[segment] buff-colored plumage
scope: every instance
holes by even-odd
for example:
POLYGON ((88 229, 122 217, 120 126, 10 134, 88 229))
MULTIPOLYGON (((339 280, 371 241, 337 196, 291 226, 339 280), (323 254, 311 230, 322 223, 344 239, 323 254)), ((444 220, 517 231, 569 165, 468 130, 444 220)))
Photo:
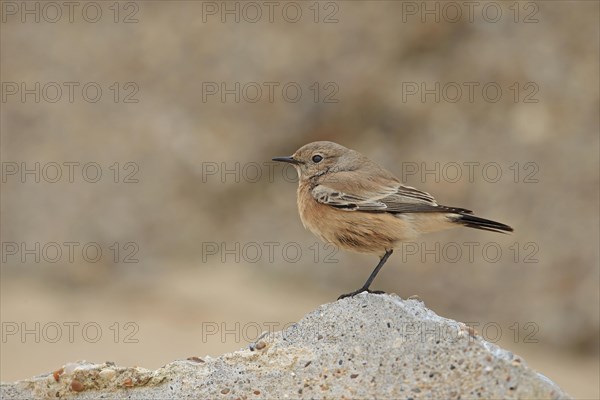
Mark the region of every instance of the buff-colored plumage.
POLYGON ((461 225, 496 232, 513 231, 509 226, 474 216, 470 210, 439 205, 430 194, 404 185, 391 173, 361 154, 332 142, 321 141, 307 144, 299 149, 290 157, 275 158, 274 160, 292 163, 298 172, 299 180, 297 195, 298 209, 303 225, 322 240, 336 245, 341 248, 357 252, 376 254, 383 258, 365 285, 357 291, 347 295, 353 295, 363 290, 368 290, 369 285, 387 258, 402 241, 414 239, 421 234, 443 230, 461 225))

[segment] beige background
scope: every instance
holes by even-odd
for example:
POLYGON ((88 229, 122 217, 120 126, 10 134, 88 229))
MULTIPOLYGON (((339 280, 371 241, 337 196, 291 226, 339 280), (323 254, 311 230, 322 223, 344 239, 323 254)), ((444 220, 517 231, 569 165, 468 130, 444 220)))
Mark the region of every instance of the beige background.
POLYGON ((3 168, 45 166, 79 161, 72 183, 65 177, 56 183, 17 174, 4 176, 1 193, 1 231, 3 246, 57 243, 80 242, 72 263, 65 255, 56 263, 8 254, 4 246, 1 273, 1 379, 7 382, 60 368, 65 362, 83 359, 155 368, 177 358, 218 354, 244 347, 261 331, 291 323, 319 305, 361 285, 377 261, 372 257, 340 252, 327 259, 330 250, 302 228, 295 206, 295 182, 277 165, 269 177, 270 157, 288 155, 301 145, 314 140, 332 140, 361 151, 405 179, 406 183, 431 192, 443 204, 468 208, 516 227, 512 236, 462 229, 426 236, 418 244, 437 253, 394 254, 373 286, 406 297, 417 294, 439 315, 476 324, 476 329, 494 340, 500 326, 499 344, 523 356, 530 364, 579 398, 599 398, 598 139, 598 37, 598 2, 560 2, 480 3, 470 22, 464 2, 454 2, 464 13, 456 22, 444 2, 413 2, 417 15, 399 1, 296 3, 303 14, 297 23, 288 22, 281 14, 286 3, 278 3, 271 23, 265 14, 257 22, 242 2, 215 2, 216 16, 199 1, 120 3, 116 24, 112 3, 98 3, 103 16, 94 24, 81 17, 86 3, 78 3, 72 24, 66 15, 51 23, 54 13, 21 21, 22 2, 16 2, 17 14, 3 10, 0 65, 4 99, 1 105, 1 155, 3 168), (299 102, 287 101, 277 89, 271 102, 266 93, 254 103, 251 84, 235 103, 233 95, 203 97, 203 89, 212 82, 228 85, 272 82, 280 89, 291 82, 303 88, 299 102), (502 175, 496 183, 478 167, 471 183, 464 163, 498 163, 502 175), (453 242, 466 252, 465 242, 478 245, 471 261, 465 253, 455 262, 443 246, 453 242), (96 184, 84 181, 80 165, 96 161, 104 174, 96 184), (80 254, 84 243, 97 243, 104 252, 99 262, 86 262, 80 254), (32 88, 40 81, 40 101, 7 92, 23 82, 32 88), (425 83, 430 90, 440 83, 440 98, 406 94, 406 88, 425 83), (103 90, 98 103, 83 99, 80 88, 92 81, 103 90), (486 83, 502 89, 502 96, 494 103, 481 93, 486 83), (491 263, 481 250, 485 244, 502 250, 500 261, 491 263), (239 247, 239 263, 232 254, 206 254, 215 242, 220 249, 239 247), (409 174, 411 167, 434 168, 439 163, 441 176, 409 174), (217 14, 226 7, 241 9, 240 20, 217 14), (138 248, 134 263, 123 263, 131 241, 138 248), (65 89, 59 101, 52 103, 51 81, 65 89), (63 82, 78 82, 72 104, 63 82), (447 168, 460 165, 463 177, 455 181, 447 168), (470 102, 465 82, 478 85, 470 102), (137 103, 123 102, 135 86, 137 103), (40 333, 39 344, 33 332, 21 338, 22 327, 40 333), (117 241, 120 251, 116 263, 110 246, 117 241), (503 15, 492 23, 493 8, 498 6, 503 15), (132 171, 134 162, 136 183, 123 182, 132 171), (270 260, 266 243, 278 243, 270 260), (222 170, 237 168, 241 173, 221 176, 222 170), (322 101, 335 88, 334 104, 322 101), (298 247, 302 253, 297 262, 289 262, 298 247), (454 103, 456 84, 465 91, 454 103), (118 183, 114 183, 114 163, 119 163, 118 183), (215 165, 220 169, 214 176, 205 173, 215 165), (426 6, 434 12, 421 18, 426 6), (58 325, 62 334, 52 343, 58 325), (123 23, 127 15, 138 22, 123 23), (116 81, 120 99, 114 99, 116 81))

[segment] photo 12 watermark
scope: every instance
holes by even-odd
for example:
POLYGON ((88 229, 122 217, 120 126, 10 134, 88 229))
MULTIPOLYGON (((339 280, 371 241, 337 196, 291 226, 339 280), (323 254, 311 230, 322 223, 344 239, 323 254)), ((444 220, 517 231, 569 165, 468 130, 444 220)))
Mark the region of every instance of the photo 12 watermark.
POLYGON ((242 263, 247 264, 266 263, 270 264, 283 262, 295 264, 300 262, 325 263, 338 263, 337 255, 339 250, 336 246, 330 243, 315 242, 307 245, 301 244, 297 242, 281 242, 275 241, 257 242, 253 241, 247 242, 210 242, 201 242, 201 257, 202 263, 242 263))
POLYGON ((402 103, 414 102, 429 103, 474 103, 478 102, 493 103, 497 103, 504 98, 514 103, 540 103, 538 95, 541 87, 535 82, 530 81, 526 82, 514 82, 509 84, 494 82, 478 82, 474 81, 462 82, 445 82, 403 81, 400 86, 401 90, 401 99, 402 103))
POLYGON ((70 23, 83 22, 94 24, 104 21, 110 21, 116 24, 118 23, 131 24, 139 22, 140 6, 141 2, 123 1, 0 1, 2 23, 70 23))
POLYGON ((71 241, 28 242, 2 241, 0 245, 2 263, 24 264, 41 263, 55 264, 94 263, 103 262, 121 264, 140 263, 138 258, 140 247, 136 242, 131 241, 122 243, 118 242, 107 243, 71 241))
POLYGON ((246 162, 231 161, 233 162, 217 161, 201 161, 200 165, 201 183, 219 183, 223 184, 232 183, 252 183, 265 182, 272 183, 281 178, 284 182, 298 183, 298 178, 297 173, 295 169, 292 165, 270 161, 264 161, 258 162, 254 161, 246 162))
POLYGON ((18 81, 3 81, 1 84, 1 99, 2 103, 13 103, 17 102, 24 103, 93 103, 104 102, 123 103, 127 104, 140 102, 140 87, 137 83, 132 81, 103 83, 91 81, 83 82, 79 81, 45 82, 36 81, 32 82, 18 81))
POLYGON ((103 164, 93 161, 49 161, 45 162, 33 161, 23 161, 19 162, 13 161, 6 161, 1 163, 1 181, 3 184, 8 183, 19 183, 23 184, 40 183, 97 183, 103 181, 118 183, 134 184, 140 182, 139 175, 140 168, 138 163, 132 161, 116 162, 109 164, 103 164))
POLYGON ((278 23, 282 22, 293 24, 307 22, 318 24, 334 24, 340 22, 340 2, 332 1, 201 1, 201 19, 203 23, 239 23, 251 24, 264 23, 278 23))
POLYGON ((307 84, 302 84, 294 81, 282 82, 271 81, 255 82, 242 82, 206 81, 201 83, 201 87, 202 103, 214 102, 227 103, 254 103, 263 102, 274 103, 278 102, 293 103, 298 103, 304 99, 316 103, 339 103, 339 99, 338 95, 340 90, 339 85, 335 82, 331 81, 325 82, 314 82, 307 84))
POLYGON ((499 23, 504 21, 516 23, 531 24, 540 23, 539 5, 533 1, 464 1, 401 1, 401 23, 408 23, 413 22, 426 23, 499 23))
POLYGON ((472 161, 424 162, 407 161, 399 163, 401 170, 400 175, 403 182, 412 179, 417 178, 420 183, 433 182, 438 183, 442 182, 451 183, 456 183, 460 182, 471 183, 479 182, 486 183, 522 183, 526 184, 539 183, 540 178, 539 175, 540 168, 538 163, 533 161, 495 162, 497 161, 472 161))
POLYGON ((130 321, 122 322, 101 323, 94 321, 79 322, 77 321, 38 321, 34 322, 14 321, 3 321, 1 324, 1 335, 3 344, 12 343, 53 343, 97 343, 101 341, 109 341, 116 343, 136 344, 140 342, 137 336, 140 329, 138 324, 130 321))
POLYGON ((514 263, 535 264, 539 263, 539 255, 540 247, 538 243, 533 241, 523 242, 514 242, 503 244, 493 241, 471 241, 457 242, 451 241, 445 242, 407 241, 400 242, 394 252, 394 256, 404 264, 409 263, 444 263, 455 264, 459 263, 478 264, 484 262, 489 264, 506 263, 514 263))

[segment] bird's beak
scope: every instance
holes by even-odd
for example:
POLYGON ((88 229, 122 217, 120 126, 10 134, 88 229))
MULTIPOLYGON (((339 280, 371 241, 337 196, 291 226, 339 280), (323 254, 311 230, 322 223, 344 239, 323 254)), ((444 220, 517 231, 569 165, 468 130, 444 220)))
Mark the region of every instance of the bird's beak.
POLYGON ((300 162, 291 156, 288 157, 276 157, 272 159, 273 161, 284 162, 293 164, 297 165, 301 163, 300 162))

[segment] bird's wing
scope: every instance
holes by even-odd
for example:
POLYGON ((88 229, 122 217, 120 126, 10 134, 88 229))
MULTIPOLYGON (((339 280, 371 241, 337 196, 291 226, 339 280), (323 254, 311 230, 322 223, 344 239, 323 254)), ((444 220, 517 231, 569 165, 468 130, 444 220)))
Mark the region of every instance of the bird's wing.
POLYGON ((372 176, 368 179, 362 178, 360 174, 349 172, 337 172, 328 176, 324 176, 311 192, 312 196, 317 202, 337 208, 352 211, 403 213, 430 212, 446 212, 471 213, 470 210, 440 206, 430 194, 412 187, 403 185, 393 176, 384 176, 378 175, 372 176))

